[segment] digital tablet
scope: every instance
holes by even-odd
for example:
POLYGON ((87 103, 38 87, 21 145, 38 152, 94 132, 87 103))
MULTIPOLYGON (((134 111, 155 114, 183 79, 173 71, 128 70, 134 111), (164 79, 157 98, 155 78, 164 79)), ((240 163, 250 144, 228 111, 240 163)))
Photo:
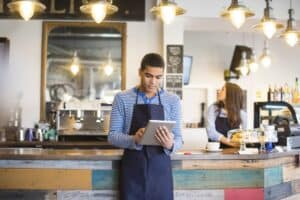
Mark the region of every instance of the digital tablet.
POLYGON ((172 121, 158 120, 149 120, 149 121, 145 129, 145 132, 143 137, 141 141, 141 144, 144 145, 160 145, 156 139, 155 138, 156 129, 162 126, 164 126, 171 132, 176 123, 176 121, 172 121))

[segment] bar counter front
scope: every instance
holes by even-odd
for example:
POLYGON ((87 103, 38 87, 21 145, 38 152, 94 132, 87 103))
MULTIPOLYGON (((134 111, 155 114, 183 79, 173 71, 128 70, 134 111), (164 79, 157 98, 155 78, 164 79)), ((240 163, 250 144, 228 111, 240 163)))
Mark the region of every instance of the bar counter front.
MULTIPOLYGON (((204 151, 180 152, 172 155, 172 161, 174 184, 174 196, 176 200, 217 199, 235 200, 239 199, 248 200, 255 200, 266 199, 270 200, 283 199, 300 199, 300 173, 299 160, 300 150, 292 150, 287 152, 246 155, 239 155, 236 149, 227 149, 222 152, 208 153, 204 151)), ((32 148, 0 148, 0 199, 84 199, 118 199, 118 177, 120 162, 123 151, 116 149, 102 150, 96 149, 92 150, 72 149, 67 150, 32 148)))

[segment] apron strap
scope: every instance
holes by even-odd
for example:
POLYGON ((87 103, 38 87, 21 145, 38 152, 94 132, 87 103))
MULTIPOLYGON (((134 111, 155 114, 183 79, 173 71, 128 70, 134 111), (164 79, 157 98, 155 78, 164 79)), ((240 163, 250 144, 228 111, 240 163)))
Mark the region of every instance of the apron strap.
MULTIPOLYGON (((137 92, 135 105, 136 104, 138 104, 139 88, 137 88, 137 92)), ((159 100, 159 105, 162 105, 161 100, 160 93, 158 89, 157 92, 159 100)))

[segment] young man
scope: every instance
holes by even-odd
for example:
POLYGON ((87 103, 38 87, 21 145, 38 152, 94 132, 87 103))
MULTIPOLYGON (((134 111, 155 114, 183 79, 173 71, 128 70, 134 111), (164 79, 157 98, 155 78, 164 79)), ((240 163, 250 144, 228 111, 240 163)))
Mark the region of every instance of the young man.
POLYGON ((181 127, 181 112, 180 99, 175 95, 169 93, 160 88, 160 84, 163 77, 164 69, 164 62, 161 56, 155 53, 151 53, 144 56, 139 70, 140 84, 132 89, 121 92, 116 95, 113 104, 110 122, 110 130, 108 138, 109 142, 114 145, 125 149, 121 164, 120 183, 120 199, 125 200, 173 200, 173 184, 170 154, 174 152, 180 148, 182 144, 181 127), (152 119, 157 120, 172 120, 176 121, 175 127, 171 132, 165 127, 157 129, 155 137, 162 146, 144 146, 140 144, 147 122, 152 119))

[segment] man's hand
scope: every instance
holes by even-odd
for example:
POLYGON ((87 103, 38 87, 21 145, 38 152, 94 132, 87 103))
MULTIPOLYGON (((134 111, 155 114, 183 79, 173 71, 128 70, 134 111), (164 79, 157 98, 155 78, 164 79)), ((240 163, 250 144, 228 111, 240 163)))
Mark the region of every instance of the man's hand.
POLYGON ((145 131, 145 128, 140 128, 133 137, 134 140, 136 144, 140 144, 140 143, 145 131))
POLYGON ((171 150, 173 146, 174 140, 174 135, 170 132, 169 131, 165 126, 162 126, 158 128, 157 127, 155 137, 160 144, 165 148, 169 150, 171 150))

